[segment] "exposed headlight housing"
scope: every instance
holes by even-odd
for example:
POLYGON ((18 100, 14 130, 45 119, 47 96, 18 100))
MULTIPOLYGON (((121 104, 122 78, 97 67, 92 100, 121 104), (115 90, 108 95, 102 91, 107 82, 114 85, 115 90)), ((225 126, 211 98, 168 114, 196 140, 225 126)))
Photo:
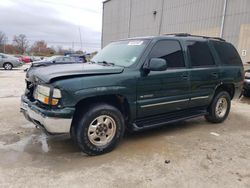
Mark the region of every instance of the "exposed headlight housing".
POLYGON ((42 85, 38 85, 35 90, 34 93, 34 98, 39 101, 43 103, 48 105, 52 105, 54 106, 58 104, 59 100, 61 97, 61 91, 58 89, 54 88, 52 92, 52 97, 50 102, 50 94, 51 88, 47 86, 42 85))

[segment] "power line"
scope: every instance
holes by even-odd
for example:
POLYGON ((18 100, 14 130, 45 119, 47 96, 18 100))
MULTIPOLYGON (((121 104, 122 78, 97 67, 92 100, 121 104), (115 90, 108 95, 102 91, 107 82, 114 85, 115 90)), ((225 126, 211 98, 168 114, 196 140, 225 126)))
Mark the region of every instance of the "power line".
POLYGON ((47 0, 39 0, 39 2, 46 3, 46 4, 59 5, 72 8, 77 9, 83 10, 89 12, 97 14, 101 14, 101 13, 100 11, 96 11, 92 9, 77 7, 79 6, 75 6, 71 4, 62 3, 60 2, 61 3, 56 2, 52 2, 47 0))
MULTIPOLYGON (((81 42, 69 41, 50 41, 42 39, 36 39, 38 40, 32 39, 27 38, 27 39, 29 42, 33 42, 44 41, 45 43, 58 44, 72 44, 72 42, 77 45, 81 45, 81 42)), ((88 45, 101 45, 101 43, 89 42, 84 42, 84 46, 85 44, 88 45)), ((13 40, 8 40, 8 41, 12 41, 13 40)), ((5 42, 8 43, 7 41, 5 42)))

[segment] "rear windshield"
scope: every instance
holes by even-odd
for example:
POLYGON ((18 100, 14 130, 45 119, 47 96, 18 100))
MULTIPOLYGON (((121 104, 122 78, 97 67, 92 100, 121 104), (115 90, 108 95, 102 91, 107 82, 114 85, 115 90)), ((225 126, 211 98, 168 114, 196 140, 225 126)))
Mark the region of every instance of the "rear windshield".
POLYGON ((240 57, 238 53, 235 48, 234 48, 232 44, 224 42, 214 41, 212 42, 217 52, 222 63, 222 64, 227 65, 242 65, 242 62, 240 57))

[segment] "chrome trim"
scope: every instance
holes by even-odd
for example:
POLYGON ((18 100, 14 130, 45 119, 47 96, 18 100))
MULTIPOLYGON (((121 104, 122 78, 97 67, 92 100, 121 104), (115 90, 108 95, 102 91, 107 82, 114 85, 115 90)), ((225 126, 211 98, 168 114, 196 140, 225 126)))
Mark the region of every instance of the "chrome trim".
POLYGON ((190 99, 193 100, 206 99, 210 97, 208 96, 202 96, 198 97, 194 97, 190 99))
POLYGON ((36 112, 29 107, 26 103, 22 102, 21 105, 21 109, 24 114, 24 116, 27 116, 31 121, 31 122, 35 124, 33 121, 35 121, 34 120, 38 122, 44 127, 47 132, 52 133, 69 133, 70 131, 71 124, 72 120, 72 118, 58 118, 43 116, 45 115, 36 112))
POLYGON ((178 100, 165 102, 152 104, 146 105, 141 106, 141 108, 145 108, 150 107, 163 105, 175 103, 184 102, 189 101, 189 99, 181 99, 183 100, 178 100))
POLYGON ((154 96, 153 94, 150 94, 146 95, 140 96, 140 98, 150 98, 154 96))

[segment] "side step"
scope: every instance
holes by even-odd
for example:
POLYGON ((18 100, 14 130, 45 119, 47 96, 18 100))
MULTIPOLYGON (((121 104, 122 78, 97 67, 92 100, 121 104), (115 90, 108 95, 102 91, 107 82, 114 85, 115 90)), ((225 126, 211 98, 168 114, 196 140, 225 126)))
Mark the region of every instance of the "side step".
POLYGON ((181 111, 173 113, 159 115, 136 120, 132 125, 133 132, 134 131, 139 131, 153 128, 168 124, 180 121, 194 118, 206 115, 207 114, 207 110, 203 109, 195 110, 190 110, 190 109, 187 111, 181 111))

